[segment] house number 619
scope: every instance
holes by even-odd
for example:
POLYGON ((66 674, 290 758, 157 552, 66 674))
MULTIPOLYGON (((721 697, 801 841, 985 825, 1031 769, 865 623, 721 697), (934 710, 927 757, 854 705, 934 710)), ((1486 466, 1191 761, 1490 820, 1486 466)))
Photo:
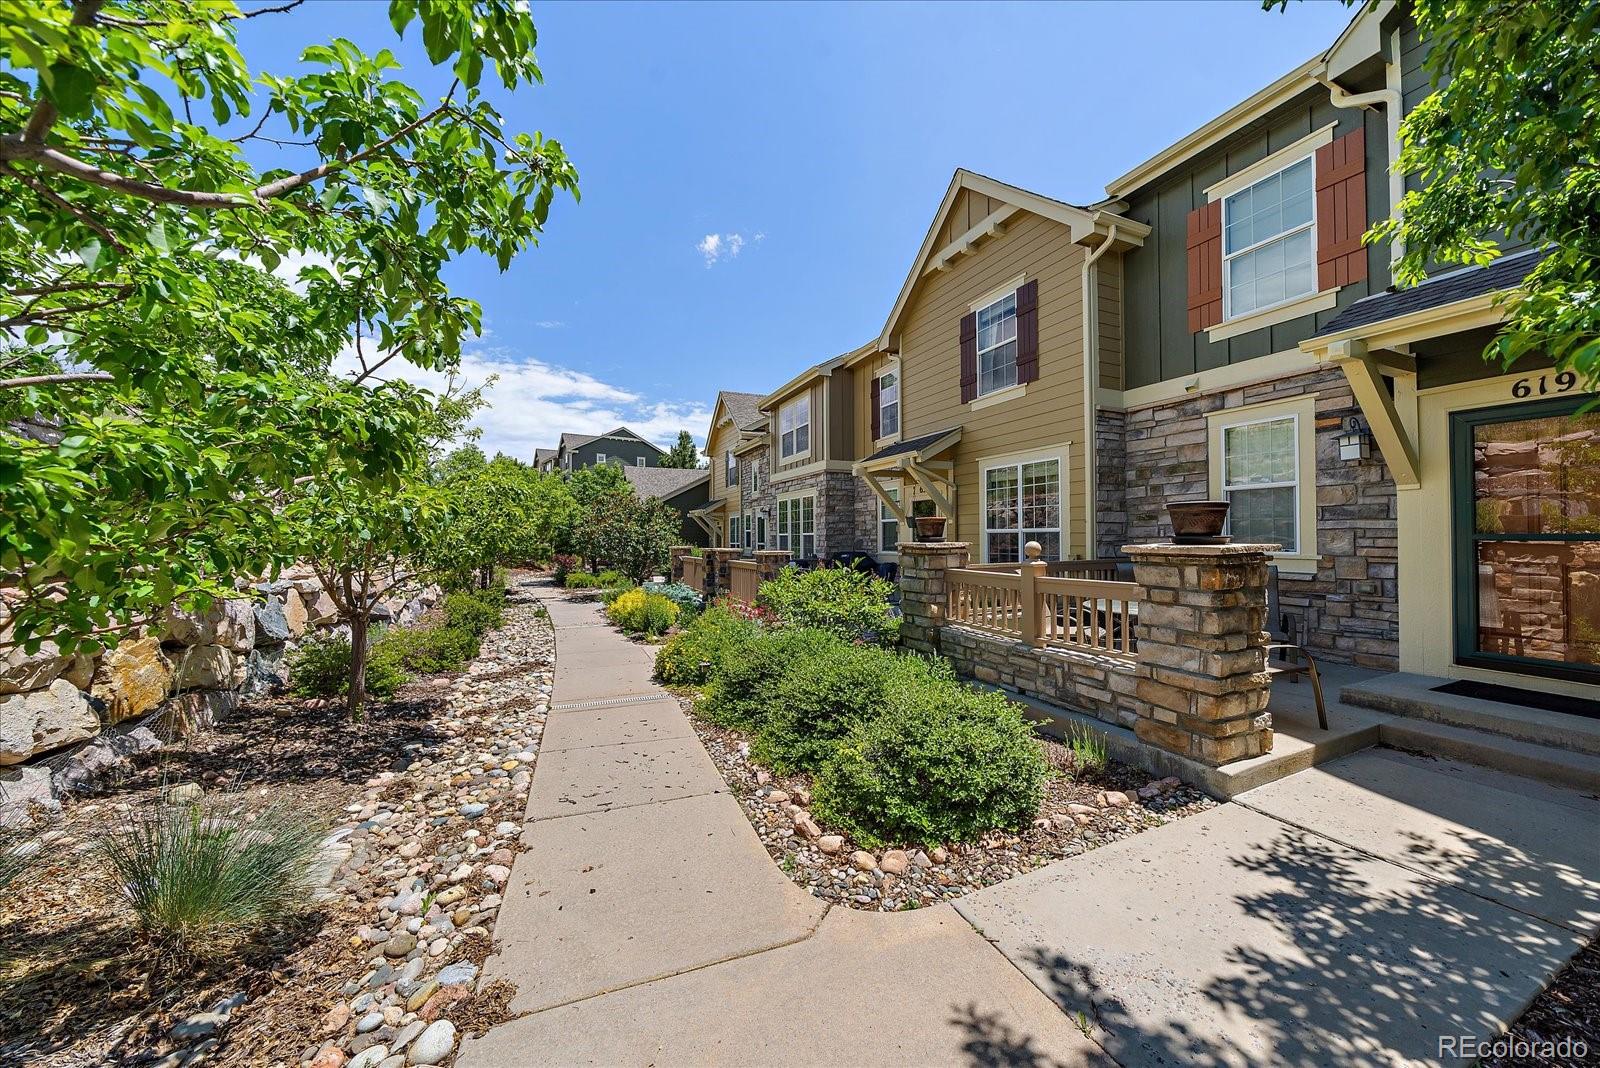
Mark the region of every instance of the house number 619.
POLYGON ((1578 377, 1574 371, 1563 370, 1551 376, 1541 374, 1536 378, 1526 377, 1516 381, 1511 390, 1512 396, 1519 399, 1537 395, 1541 396, 1568 392, 1577 385, 1578 377))

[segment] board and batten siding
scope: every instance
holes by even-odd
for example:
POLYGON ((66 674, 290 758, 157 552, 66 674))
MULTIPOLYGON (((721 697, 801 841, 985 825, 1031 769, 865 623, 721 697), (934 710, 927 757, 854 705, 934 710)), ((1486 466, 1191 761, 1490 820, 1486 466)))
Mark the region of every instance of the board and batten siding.
POLYGON ((1186 233, 1188 213, 1207 203, 1206 189, 1333 122, 1335 139, 1363 127, 1366 146, 1365 187, 1369 219, 1379 219, 1388 212, 1387 137, 1382 111, 1333 108, 1325 89, 1312 90, 1127 198, 1130 205, 1126 215, 1153 228, 1142 247, 1128 252, 1123 261, 1125 388, 1131 389, 1292 349, 1355 300, 1379 291, 1389 284, 1388 243, 1367 246, 1368 279, 1341 287, 1335 308, 1212 342, 1205 331, 1190 332, 1187 311, 1188 279, 1186 233))
POLYGON ((1124 388, 1123 256, 1111 253, 1101 257, 1095 266, 1099 306, 1097 323, 1099 380, 1099 388, 1119 391, 1124 388))
POLYGON ((969 189, 962 189, 948 212, 934 246, 938 250, 949 245, 991 214, 1004 206, 1003 202, 969 189))
MULTIPOLYGON (((891 364, 891 358, 885 353, 877 353, 867 357, 850 369, 854 413, 851 432, 855 459, 867 458, 876 451, 877 445, 872 433, 872 383, 891 364)), ((902 414, 904 409, 902 385, 902 414)))
POLYGON ((1071 496, 1068 556, 1083 554, 1084 532, 1082 312, 1082 248, 1073 244, 1066 226, 1030 213, 1020 213, 1001 234, 978 245, 975 251, 954 261, 950 269, 921 277, 898 327, 902 381, 902 439, 961 425, 964 434, 956 450, 957 537, 972 544, 975 560, 982 554, 980 459, 1034 451, 1071 440, 1066 486, 1071 496), (960 399, 959 323, 975 301, 1020 278, 1038 281, 1039 378, 1026 386, 1026 395, 974 410, 960 399))

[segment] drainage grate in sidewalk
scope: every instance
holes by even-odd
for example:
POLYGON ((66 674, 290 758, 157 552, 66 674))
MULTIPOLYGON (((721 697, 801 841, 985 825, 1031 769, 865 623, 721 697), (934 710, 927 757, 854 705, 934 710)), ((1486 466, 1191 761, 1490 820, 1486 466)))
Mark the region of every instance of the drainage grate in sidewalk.
POLYGON ((554 703, 551 707, 552 711, 589 709, 658 701, 668 697, 667 693, 657 693, 592 699, 583 701, 554 703))

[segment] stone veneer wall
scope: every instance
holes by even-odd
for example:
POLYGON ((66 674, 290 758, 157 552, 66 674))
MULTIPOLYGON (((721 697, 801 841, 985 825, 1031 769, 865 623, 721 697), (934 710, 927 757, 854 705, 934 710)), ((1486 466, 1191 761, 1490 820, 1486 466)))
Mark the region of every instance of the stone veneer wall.
MULTIPOLYGON (((742 455, 739 459, 740 486, 744 488, 741 495, 744 515, 765 517, 767 533, 766 547, 770 548, 775 544, 776 526, 776 494, 770 475, 768 449, 763 447, 742 455), (751 484, 751 471, 756 468, 761 471, 761 490, 753 494, 748 488, 751 484)), ((762 548, 752 534, 751 553, 762 548)))
MULTIPOLYGON (((1279 573, 1281 611, 1293 618, 1308 647, 1328 659, 1386 670, 1398 668, 1397 541, 1395 489, 1386 466, 1376 452, 1369 461, 1350 462, 1339 460, 1336 438, 1345 416, 1361 414, 1340 370, 1330 368, 1129 411, 1123 419, 1126 489, 1122 509, 1128 542, 1150 541, 1171 533, 1164 506, 1169 501, 1209 497, 1207 413, 1316 393, 1317 545, 1322 560, 1314 577, 1279 573)), ((1116 413, 1102 412, 1098 434, 1103 458, 1116 449, 1105 440, 1116 435, 1116 413)))
MULTIPOLYGON (((864 548, 858 531, 857 508, 857 484, 860 480, 848 472, 826 471, 773 482, 772 489, 774 503, 779 498, 812 492, 816 497, 815 518, 816 550, 819 556, 864 548)), ((777 534, 774 518, 769 529, 769 542, 777 534)), ((861 492, 871 493, 862 486, 861 492)))
POLYGON ((1096 427, 1096 523, 1094 556, 1101 559, 1121 556, 1121 547, 1129 542, 1126 503, 1128 477, 1126 442, 1126 415, 1119 411, 1102 409, 1098 411, 1096 427))

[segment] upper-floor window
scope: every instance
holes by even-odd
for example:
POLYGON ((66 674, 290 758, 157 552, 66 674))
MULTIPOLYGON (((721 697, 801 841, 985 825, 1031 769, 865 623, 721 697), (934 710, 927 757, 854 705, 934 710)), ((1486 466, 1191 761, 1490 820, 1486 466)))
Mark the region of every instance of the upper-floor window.
POLYGON ((1314 292, 1316 284, 1314 220, 1313 158, 1309 156, 1223 199, 1225 318, 1232 318, 1265 309, 1314 292))
POLYGON ((750 469, 750 490, 752 494, 756 494, 760 492, 761 488, 761 463, 758 461, 751 461, 749 465, 750 469))
POLYGON ((784 459, 810 453, 810 394, 806 393, 780 408, 780 457, 784 459))
POLYGON ((897 372, 891 371, 879 376, 879 437, 888 437, 898 434, 900 423, 899 381, 897 372))
POLYGON ((730 488, 735 485, 738 480, 737 473, 737 461, 731 449, 726 451, 725 456, 725 483, 730 488))
POLYGON ((645 456, 641 455, 636 457, 636 467, 643 467, 647 465, 647 460, 645 456))
POLYGON ((1286 554, 1298 553, 1299 479, 1298 434, 1297 415, 1290 415, 1224 426, 1221 431, 1222 492, 1231 505, 1228 516, 1230 534, 1238 541, 1256 543, 1278 543, 1286 554))
POLYGON ((976 311, 978 378, 977 395, 982 396, 1017 384, 1017 345, 1016 294, 1013 292, 976 311))
POLYGON ((607 461, 607 455, 603 452, 597 452, 596 457, 596 464, 605 464, 607 461))

